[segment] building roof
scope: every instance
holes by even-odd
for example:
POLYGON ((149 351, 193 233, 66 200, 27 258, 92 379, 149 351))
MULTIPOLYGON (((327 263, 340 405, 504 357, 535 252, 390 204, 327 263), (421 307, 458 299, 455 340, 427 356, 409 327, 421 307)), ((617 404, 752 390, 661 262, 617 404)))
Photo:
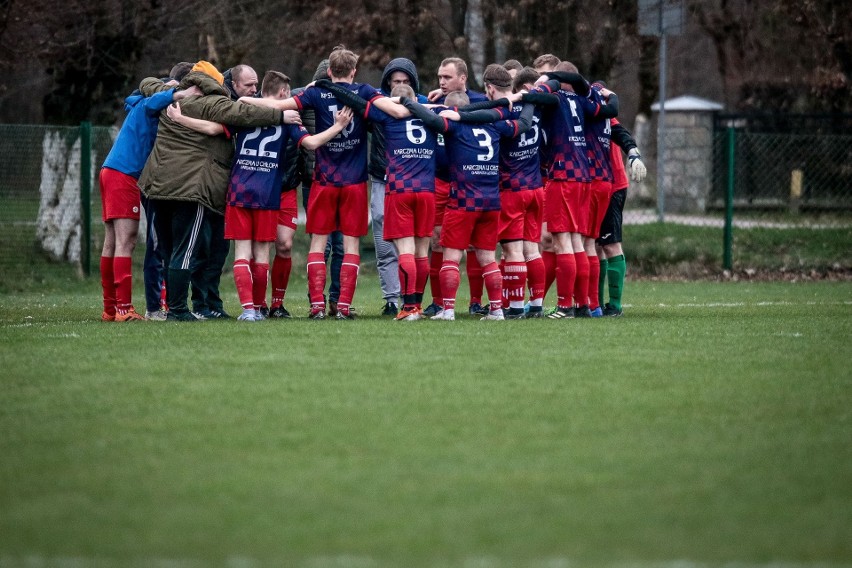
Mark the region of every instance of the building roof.
MULTIPOLYGON (((665 111, 706 111, 710 112, 715 111, 719 111, 723 109, 723 105, 710 100, 688 95, 686 95, 666 100, 665 105, 665 111)), ((656 102, 651 105, 651 110, 658 113, 660 109, 660 103, 656 102)))

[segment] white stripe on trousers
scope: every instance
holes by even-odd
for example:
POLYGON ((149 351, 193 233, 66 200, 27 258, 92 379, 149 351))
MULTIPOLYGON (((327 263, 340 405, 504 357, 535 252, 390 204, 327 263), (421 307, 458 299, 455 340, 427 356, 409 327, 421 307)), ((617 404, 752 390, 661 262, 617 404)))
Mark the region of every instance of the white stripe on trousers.
POLYGON ((181 270, 188 270, 193 256, 193 250, 198 238, 199 233, 204 220, 204 206, 198 203, 197 208, 196 217, 191 231, 189 244, 185 252, 181 265, 181 270))

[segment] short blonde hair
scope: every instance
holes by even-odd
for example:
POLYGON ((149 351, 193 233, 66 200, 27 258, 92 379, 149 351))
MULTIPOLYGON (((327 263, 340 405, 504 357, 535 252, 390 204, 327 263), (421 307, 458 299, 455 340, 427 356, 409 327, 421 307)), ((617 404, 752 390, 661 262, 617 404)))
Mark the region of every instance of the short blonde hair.
POLYGON ((339 45, 334 48, 329 57, 329 67, 332 77, 339 78, 348 77, 352 72, 356 70, 359 56, 347 49, 343 45, 339 45))

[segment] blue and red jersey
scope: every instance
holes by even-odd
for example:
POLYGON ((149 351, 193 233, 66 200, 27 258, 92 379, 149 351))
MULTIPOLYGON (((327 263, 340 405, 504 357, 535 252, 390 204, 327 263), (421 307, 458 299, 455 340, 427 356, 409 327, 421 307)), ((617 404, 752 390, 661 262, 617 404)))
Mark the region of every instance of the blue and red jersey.
MULTIPOLYGON (((592 118, 586 122, 586 138, 588 145, 588 153, 590 168, 590 176, 591 180, 613 181, 613 173, 610 156, 611 138, 611 122, 609 118, 604 119, 592 118)), ((606 103, 597 88, 593 87, 590 92, 589 98, 599 105, 606 103)))
MULTIPOLYGON (((365 182, 368 176, 367 163, 367 131, 364 119, 356 115, 350 123, 333 139, 316 150, 315 180, 328 185, 343 186, 365 182)), ((345 106, 335 96, 332 92, 324 88, 313 86, 293 97, 299 109, 310 108, 315 111, 317 132, 323 131, 334 125, 336 113, 345 106)), ((381 95, 379 91, 367 85, 354 83, 350 84, 341 82, 336 84, 348 89, 368 101, 368 110, 372 101, 381 95)))
MULTIPOLYGON (((436 152, 436 177, 444 181, 450 181, 449 163, 446 150, 445 141, 443 135, 439 134, 436 152)), ((470 103, 480 102, 489 100, 486 95, 477 91, 465 90, 470 103)), ((443 105, 447 95, 442 95, 434 104, 443 105)))
MULTIPOLYGON (((571 91, 559 90, 554 93, 558 98, 559 106, 550 124, 550 164, 548 175, 550 179, 583 182, 590 182, 588 147, 585 131, 585 118, 597 116, 601 105, 571 91)), ((537 88, 538 92, 553 93, 546 83, 537 88)))
POLYGON ((373 106, 368 106, 367 118, 376 123, 383 129, 387 162, 386 177, 386 193, 414 193, 428 191, 433 192, 435 184, 435 155, 438 135, 424 125, 423 121, 417 118, 397 119, 373 106))
POLYGON ((448 207, 468 211, 492 211, 500 209, 500 181, 499 166, 500 136, 513 137, 518 134, 518 123, 513 120, 500 120, 493 123, 477 124, 449 121, 448 131, 444 138, 446 146, 452 183, 448 207))
MULTIPOLYGON (((533 122, 531 128, 520 136, 502 141, 500 147, 500 191, 518 191, 541 188, 542 184, 541 166, 539 152, 544 142, 544 135, 541 125, 541 110, 535 109, 533 116, 533 122)), ((509 117, 515 120, 519 118, 525 104, 532 103, 517 103, 513 107, 509 117)))
POLYGON ((280 198, 284 172, 280 165, 289 142, 294 139, 299 145, 309 133, 303 126, 286 124, 242 130, 236 134, 236 150, 230 178, 227 203, 231 206, 252 209, 276 210, 280 208, 280 198))

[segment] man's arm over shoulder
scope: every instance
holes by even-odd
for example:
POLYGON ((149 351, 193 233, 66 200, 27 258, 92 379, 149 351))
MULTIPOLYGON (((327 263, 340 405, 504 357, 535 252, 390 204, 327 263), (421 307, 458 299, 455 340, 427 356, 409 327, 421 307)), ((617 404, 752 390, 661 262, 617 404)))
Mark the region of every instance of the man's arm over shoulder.
POLYGON ((260 106, 254 106, 233 101, 228 97, 221 95, 209 95, 192 101, 187 101, 183 109, 185 113, 194 115, 198 118, 212 122, 235 126, 262 126, 282 124, 282 110, 260 106))

